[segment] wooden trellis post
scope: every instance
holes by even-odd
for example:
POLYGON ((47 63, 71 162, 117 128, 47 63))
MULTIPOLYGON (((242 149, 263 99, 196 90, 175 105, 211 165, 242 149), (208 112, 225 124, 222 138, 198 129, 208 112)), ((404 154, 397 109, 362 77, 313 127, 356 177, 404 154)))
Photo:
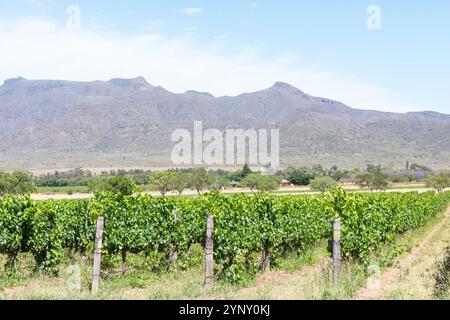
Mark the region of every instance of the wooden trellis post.
POLYGON ((214 219, 212 216, 208 216, 207 221, 206 235, 205 258, 205 289, 210 291, 213 287, 214 275, 214 256, 213 258, 214 250, 214 241, 213 237, 214 233, 214 219))
POLYGON ((341 243, 340 245, 341 237, 341 224, 340 219, 334 219, 333 224, 333 280, 335 285, 337 284, 339 279, 341 267, 341 243))
MULTIPOLYGON (((169 249, 169 264, 172 265, 172 263, 176 262, 178 259, 177 244, 175 244, 171 243, 169 249)), ((178 215, 178 210, 176 209, 172 212, 175 225, 177 223, 178 215)))
POLYGON ((98 293, 99 287, 100 274, 101 258, 102 240, 103 236, 104 224, 104 217, 99 217, 97 220, 96 230, 96 234, 94 252, 93 269, 92 274, 92 278, 91 292, 94 296, 98 293))

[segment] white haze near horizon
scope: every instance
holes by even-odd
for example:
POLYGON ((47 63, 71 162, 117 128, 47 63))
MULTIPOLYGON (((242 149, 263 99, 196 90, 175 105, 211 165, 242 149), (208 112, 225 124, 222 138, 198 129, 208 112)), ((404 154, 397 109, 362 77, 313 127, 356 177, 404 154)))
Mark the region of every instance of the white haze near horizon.
POLYGON ((107 80, 114 78, 133 78, 142 75, 152 84, 177 93, 193 90, 209 92, 216 96, 237 95, 246 92, 254 92, 271 86, 276 81, 286 82, 312 95, 340 101, 354 108, 396 112, 419 111, 421 109, 401 104, 393 98, 396 94, 378 85, 366 82, 349 74, 340 74, 318 68, 301 59, 298 55, 291 53, 280 54, 277 58, 269 61, 263 58, 256 48, 248 47, 231 51, 223 40, 214 40, 208 46, 200 45, 188 34, 183 37, 174 39, 155 32, 144 33, 134 36, 101 29, 71 31, 64 26, 42 18, 28 18, 15 21, 0 20, 0 41, 1 45, 0 72, 0 81, 20 76, 30 79, 55 79, 80 81, 107 80))

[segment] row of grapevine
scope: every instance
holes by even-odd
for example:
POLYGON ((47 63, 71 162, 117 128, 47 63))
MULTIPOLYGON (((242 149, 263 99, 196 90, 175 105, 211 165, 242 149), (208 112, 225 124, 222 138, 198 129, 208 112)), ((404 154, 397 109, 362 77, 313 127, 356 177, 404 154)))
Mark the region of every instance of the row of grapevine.
POLYGON ((121 193, 116 195, 108 194, 97 194, 91 202, 91 208, 95 215, 105 217, 104 244, 105 251, 109 254, 121 254, 123 262, 125 264, 127 253, 138 253, 142 252, 149 254, 156 252, 163 255, 168 254, 172 251, 176 251, 180 258, 186 258, 192 245, 203 241, 205 226, 205 208, 202 199, 180 199, 156 198, 149 196, 124 197, 121 193))
POLYGON ((342 245, 343 251, 346 256, 350 256, 366 264, 369 264, 372 255, 378 252, 384 243, 393 242, 399 235, 424 225, 435 216, 441 213, 448 207, 450 198, 450 193, 435 194, 434 192, 422 193, 424 194, 412 193, 381 193, 368 195, 360 194, 348 194, 343 202, 340 217, 342 221, 342 245))
POLYGON ((300 252, 328 236, 333 215, 331 210, 325 206, 324 198, 320 196, 301 196, 279 197, 266 194, 257 194, 251 197, 243 195, 236 195, 229 197, 222 196, 218 194, 211 194, 207 200, 209 211, 215 218, 215 232, 214 236, 215 248, 215 260, 218 266, 222 266, 220 273, 230 281, 238 281, 240 275, 249 270, 267 269, 274 262, 288 252, 300 252), (252 264, 252 256, 254 261, 262 261, 260 266, 252 264))
POLYGON ((28 197, 5 196, 0 201, 0 252, 8 255, 7 269, 14 269, 20 252, 28 252, 33 254, 36 262, 36 268, 56 274, 63 254, 63 249, 70 249, 84 254, 93 241, 95 234, 94 217, 90 211, 88 201, 83 200, 69 201, 52 201, 34 202, 28 197))
POLYGON ((7 268, 13 269, 19 253, 28 252, 34 255, 37 268, 56 273, 64 252, 70 250, 84 255, 92 250, 95 234, 95 221, 98 216, 105 217, 104 250, 108 255, 120 255, 124 266, 128 253, 156 254, 164 260, 169 259, 176 252, 178 260, 182 262, 188 260, 191 247, 195 244, 204 245, 206 217, 211 214, 215 219, 214 240, 215 244, 214 257, 218 274, 233 282, 238 281, 240 276, 246 272, 265 269, 289 252, 299 253, 323 239, 332 239, 331 221, 335 217, 340 217, 342 224, 342 248, 344 256, 357 259, 363 263, 368 263, 372 254, 376 253, 384 243, 394 241, 398 235, 424 224, 446 208, 450 200, 450 193, 411 193, 347 194, 340 188, 327 194, 319 196, 275 196, 263 193, 250 196, 241 194, 228 196, 213 192, 198 198, 165 198, 138 195, 130 197, 105 193, 99 193, 89 200, 57 201, 33 201, 26 197, 6 196, 0 200, 0 253, 8 255, 7 268))

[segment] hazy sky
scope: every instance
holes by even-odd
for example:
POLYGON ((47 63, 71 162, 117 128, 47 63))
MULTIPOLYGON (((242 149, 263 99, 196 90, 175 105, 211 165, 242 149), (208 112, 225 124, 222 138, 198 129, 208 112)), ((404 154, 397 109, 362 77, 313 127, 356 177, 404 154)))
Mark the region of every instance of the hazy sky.
POLYGON ((450 114, 450 0, 423 1, 389 0, 304 1, 246 0, 183 1, 179 0, 118 1, 69 0, 0 0, 0 82, 6 79, 21 76, 32 79, 105 80, 116 77, 133 77, 141 75, 154 85, 160 85, 173 92, 183 92, 187 90, 209 91, 215 95, 232 95, 267 88, 277 81, 287 82, 311 94, 341 101, 356 108, 398 111, 433 110, 450 114))

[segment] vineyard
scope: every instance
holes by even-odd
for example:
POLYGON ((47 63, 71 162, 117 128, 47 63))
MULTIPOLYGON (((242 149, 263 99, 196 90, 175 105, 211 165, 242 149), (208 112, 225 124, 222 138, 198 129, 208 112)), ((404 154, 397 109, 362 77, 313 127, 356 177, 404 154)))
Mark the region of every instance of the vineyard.
POLYGON ((141 267, 151 270, 170 270, 174 264, 179 268, 188 268, 193 246, 205 246, 206 220, 208 216, 214 216, 214 260, 216 277, 232 283, 238 283, 244 274, 255 274, 279 263, 287 254, 303 252, 323 240, 331 240, 333 235, 332 222, 334 218, 340 218, 342 226, 342 254, 345 259, 353 259, 364 265, 369 264, 372 257, 378 253, 384 244, 394 242, 399 235, 423 225, 446 209, 450 201, 450 193, 387 193, 347 194, 340 188, 319 196, 275 196, 263 193, 252 195, 237 195, 225 196, 213 191, 198 198, 175 198, 153 197, 147 195, 123 196, 119 194, 99 193, 89 200, 59 201, 33 201, 28 197, 6 196, 0 200, 0 253, 7 255, 6 272, 15 272, 18 259, 23 254, 31 254, 34 258, 36 270, 52 275, 58 275, 63 257, 68 254, 89 261, 93 251, 97 217, 104 216, 103 255, 120 257, 124 273, 128 254, 143 254, 149 262, 141 267))

